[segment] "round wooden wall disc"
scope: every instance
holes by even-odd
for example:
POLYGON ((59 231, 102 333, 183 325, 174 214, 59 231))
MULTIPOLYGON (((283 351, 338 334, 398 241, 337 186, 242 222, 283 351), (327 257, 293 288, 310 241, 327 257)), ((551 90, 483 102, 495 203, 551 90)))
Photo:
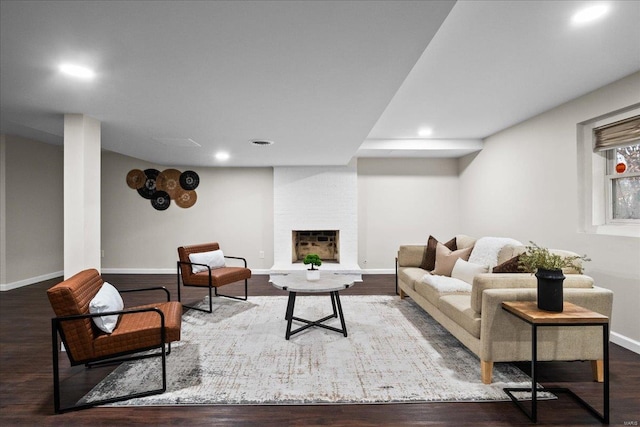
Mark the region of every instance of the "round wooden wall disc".
POLYGON ((175 200, 178 194, 181 189, 179 180, 181 173, 178 169, 166 169, 160 173, 156 179, 156 188, 161 191, 168 193, 171 198, 175 200))
POLYGON ((191 190, 182 190, 175 199, 177 205, 182 208, 188 208, 192 206, 196 203, 197 199, 197 195, 195 191, 191 190))
POLYGON ((137 190, 141 188, 145 185, 146 177, 145 173, 141 170, 137 169, 133 169, 127 174, 126 178, 126 182, 129 188, 137 190))

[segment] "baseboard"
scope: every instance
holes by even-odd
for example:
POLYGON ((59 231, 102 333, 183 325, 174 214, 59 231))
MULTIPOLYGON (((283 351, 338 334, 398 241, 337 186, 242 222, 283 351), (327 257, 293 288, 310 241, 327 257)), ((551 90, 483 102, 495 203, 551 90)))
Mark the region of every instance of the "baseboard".
POLYGON ((610 336, 610 340, 611 342, 629 350, 635 353, 640 354, 640 342, 637 341, 617 333, 611 331, 610 336))
POLYGON ((362 274, 394 274, 395 276, 395 269, 362 269, 362 274))
MULTIPOLYGON (((152 269, 130 268, 101 268, 101 274, 150 274, 171 275, 176 275, 176 268, 166 269, 152 269)), ((259 275, 266 275, 270 274, 270 269, 252 269, 252 274, 259 275)))
MULTIPOLYGON (((140 268, 103 268, 101 271, 102 274, 176 274, 176 269, 164 269, 152 268, 148 269, 140 268)), ((395 274, 395 269, 363 269, 361 274, 395 274)), ((269 275, 272 269, 252 269, 252 273, 256 275, 269 275)))
POLYGON ((0 284, 0 292, 15 289, 48 280, 64 276, 64 271, 55 272, 42 275, 10 283, 4 284, 0 284))

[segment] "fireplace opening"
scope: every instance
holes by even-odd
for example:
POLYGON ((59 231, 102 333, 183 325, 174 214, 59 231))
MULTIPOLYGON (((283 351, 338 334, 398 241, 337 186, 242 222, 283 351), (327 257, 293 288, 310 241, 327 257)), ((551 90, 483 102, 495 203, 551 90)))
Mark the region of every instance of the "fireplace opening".
POLYGON ((339 230, 292 230, 292 263, 301 263, 307 254, 317 254, 323 262, 335 263, 339 263, 339 230))

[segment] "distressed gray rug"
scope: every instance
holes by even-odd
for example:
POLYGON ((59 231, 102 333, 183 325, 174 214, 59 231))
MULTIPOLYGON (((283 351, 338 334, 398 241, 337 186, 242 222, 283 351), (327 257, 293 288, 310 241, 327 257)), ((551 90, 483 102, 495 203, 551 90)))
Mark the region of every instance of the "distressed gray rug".
MULTIPOLYGON (((496 363, 493 371, 494 383, 486 386, 481 381, 479 360, 419 307, 409 300, 388 296, 345 296, 341 298, 349 336, 318 328, 310 328, 285 340, 286 321, 284 317, 288 297, 273 297, 250 297, 248 302, 216 298, 213 314, 191 311, 183 316, 182 341, 173 344, 172 353, 167 357, 168 388, 166 393, 117 403, 113 406, 232 404, 310 404, 509 400, 501 388, 530 386, 529 378, 512 364, 496 363)), ((120 366, 92 390, 83 400, 111 397, 131 388, 139 390, 142 384, 160 384, 160 361, 155 358, 126 363, 120 366)), ((309 319, 319 319, 332 312, 329 296, 303 296, 296 299, 295 316, 309 319)), ((327 324, 339 327, 338 319, 331 319, 327 324)))

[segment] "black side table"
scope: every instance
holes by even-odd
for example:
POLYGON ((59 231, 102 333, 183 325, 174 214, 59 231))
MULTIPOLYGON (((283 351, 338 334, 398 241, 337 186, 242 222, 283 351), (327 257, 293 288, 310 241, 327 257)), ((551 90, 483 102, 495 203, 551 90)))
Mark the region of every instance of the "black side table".
POLYGON ((603 315, 568 302, 564 302, 563 312, 550 312, 538 309, 535 301, 519 301, 517 302, 502 302, 502 308, 517 317, 528 323, 532 326, 532 351, 531 370, 532 384, 531 388, 504 388, 505 392, 518 407, 529 417, 532 422, 537 422, 537 391, 543 391, 558 393, 565 393, 569 395, 603 423, 609 424, 609 353, 608 349, 609 335, 609 318, 603 315), (556 387, 537 389, 537 327, 554 326, 602 326, 603 363, 604 367, 603 392, 603 406, 604 410, 602 414, 568 388, 556 387), (511 392, 531 392, 531 413, 524 406, 511 392))

